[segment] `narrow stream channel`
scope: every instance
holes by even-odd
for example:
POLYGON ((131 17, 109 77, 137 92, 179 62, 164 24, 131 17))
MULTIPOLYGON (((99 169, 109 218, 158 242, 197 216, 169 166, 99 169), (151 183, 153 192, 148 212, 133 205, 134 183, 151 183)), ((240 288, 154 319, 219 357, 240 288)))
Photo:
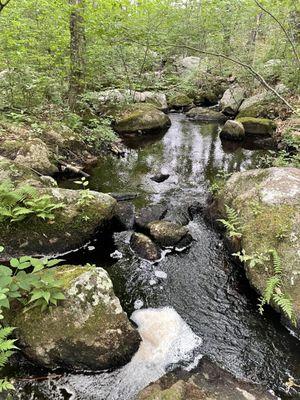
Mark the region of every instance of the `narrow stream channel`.
MULTIPOLYGON (((146 385, 177 365, 189 369, 194 368, 202 355, 207 355, 218 364, 240 378, 263 384, 279 393, 284 391, 284 383, 292 376, 297 382, 300 378, 300 343, 280 324, 279 317, 268 309, 263 317, 258 314, 255 296, 247 283, 241 270, 229 260, 219 234, 206 224, 201 215, 196 215, 188 224, 194 240, 190 248, 180 252, 169 253, 160 262, 153 264, 137 258, 128 247, 129 232, 115 233, 115 245, 105 244, 106 252, 100 250, 101 243, 69 256, 73 261, 94 263, 107 269, 113 281, 116 293, 119 297, 124 308, 139 327, 146 337, 140 349, 129 364, 115 371, 93 374, 65 375, 55 380, 21 384, 19 391, 19 399, 41 399, 131 400, 146 385), (108 254, 116 249, 123 254, 120 260, 109 259, 108 254)), ((126 139, 128 151, 125 157, 119 159, 109 155, 101 159, 96 167, 91 170, 90 188, 105 192, 135 192, 140 195, 134 200, 136 208, 160 204, 168 208, 168 213, 176 220, 180 221, 185 218, 187 208, 196 201, 204 205, 208 195, 209 181, 220 171, 231 172, 255 168, 269 143, 245 143, 238 145, 231 143, 221 143, 218 137, 218 124, 201 124, 189 121, 183 115, 173 114, 171 127, 165 135, 126 139), (156 183, 149 178, 160 172, 171 175, 163 183, 156 183)), ((65 187, 74 187, 72 181, 65 181, 60 183, 65 187)))

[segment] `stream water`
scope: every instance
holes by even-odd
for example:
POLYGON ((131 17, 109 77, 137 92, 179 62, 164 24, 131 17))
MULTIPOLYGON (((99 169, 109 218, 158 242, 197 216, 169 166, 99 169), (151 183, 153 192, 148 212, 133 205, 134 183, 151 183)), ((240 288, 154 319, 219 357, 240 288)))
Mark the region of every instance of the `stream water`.
MULTIPOLYGON (((243 271, 229 260, 219 234, 206 224, 201 215, 195 215, 188 225, 194 239, 191 247, 181 252, 168 253, 159 263, 150 263, 136 257, 130 249, 128 243, 130 232, 115 233, 115 245, 108 241, 103 252, 100 242, 70 256, 78 262, 93 262, 106 268, 112 278, 116 292, 124 308, 138 326, 143 339, 141 347, 130 363, 118 370, 96 374, 66 374, 57 379, 19 385, 19 399, 131 400, 145 386, 176 366, 188 369, 195 367, 201 356, 206 355, 238 377, 263 384, 279 393, 284 393, 284 383, 292 376, 298 384, 300 379, 300 343, 280 323, 278 315, 269 310, 261 317, 257 310, 257 299, 244 278, 243 271), (109 254, 115 250, 116 246, 123 256, 118 260, 109 259, 109 254)), ((91 170, 90 184, 93 189, 105 192, 135 192, 140 195, 134 200, 136 208, 159 204, 165 205, 175 220, 184 219, 187 208, 196 201, 204 205, 208 195, 209 180, 213 179, 219 171, 231 172, 255 168, 269 143, 245 142, 241 144, 220 142, 218 135, 218 124, 200 124, 188 121, 183 115, 173 114, 171 127, 165 135, 125 139, 128 150, 125 157, 119 159, 109 155, 101 159, 96 167, 91 170), (162 172, 171 175, 165 182, 157 183, 150 179, 152 175, 162 172)), ((60 183, 65 187, 73 187, 71 180, 60 183)))

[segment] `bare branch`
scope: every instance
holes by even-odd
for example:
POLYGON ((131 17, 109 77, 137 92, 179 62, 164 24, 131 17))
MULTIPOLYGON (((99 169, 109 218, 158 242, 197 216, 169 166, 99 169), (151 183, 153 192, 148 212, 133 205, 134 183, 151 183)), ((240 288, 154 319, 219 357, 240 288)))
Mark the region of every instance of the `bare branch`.
POLYGON ((5 7, 9 4, 10 0, 5 0, 7 1, 2 2, 4 1, 0 1, 0 13, 4 8, 5 7))
POLYGON ((296 47, 293 41, 289 35, 287 31, 281 22, 269 11, 262 6, 258 1, 259 0, 254 0, 257 6, 263 11, 267 14, 273 19, 275 20, 280 27, 281 29, 284 33, 287 39, 291 46, 295 57, 298 64, 298 69, 300 66, 300 58, 297 51, 296 47))

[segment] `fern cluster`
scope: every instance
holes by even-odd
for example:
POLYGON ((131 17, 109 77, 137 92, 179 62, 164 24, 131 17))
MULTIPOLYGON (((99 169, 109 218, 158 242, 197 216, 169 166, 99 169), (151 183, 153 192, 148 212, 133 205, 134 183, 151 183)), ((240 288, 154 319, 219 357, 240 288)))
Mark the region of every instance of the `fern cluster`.
POLYGON ((48 195, 44 195, 40 196, 37 192, 35 188, 28 185, 16 188, 11 181, 8 180, 0 183, 0 222, 8 221, 11 222, 19 222, 33 215, 44 220, 54 220, 54 211, 64 207, 64 203, 54 203, 52 197, 48 195))
POLYGON ((291 298, 286 294, 282 291, 282 278, 283 270, 281 260, 276 250, 273 249, 269 251, 272 260, 274 275, 268 278, 266 286, 263 295, 260 299, 259 304, 259 309, 260 313, 263 313, 264 305, 268 304, 272 301, 276 304, 291 321, 296 326, 296 319, 293 307, 293 303, 291 298))
POLYGON ((225 226, 226 230, 230 237, 234 237, 241 238, 242 234, 241 232, 242 228, 240 218, 237 212, 232 208, 226 205, 225 206, 225 207, 227 219, 217 219, 225 226))
MULTIPOLYGON (((11 334, 13 332, 14 328, 10 327, 0 327, 0 369, 2 369, 6 364, 9 358, 17 348, 15 345, 15 341, 14 339, 10 339, 8 338, 11 334)), ((4 379, 0 379, 0 393, 4 391, 12 390, 14 387, 12 383, 5 378, 4 379)))

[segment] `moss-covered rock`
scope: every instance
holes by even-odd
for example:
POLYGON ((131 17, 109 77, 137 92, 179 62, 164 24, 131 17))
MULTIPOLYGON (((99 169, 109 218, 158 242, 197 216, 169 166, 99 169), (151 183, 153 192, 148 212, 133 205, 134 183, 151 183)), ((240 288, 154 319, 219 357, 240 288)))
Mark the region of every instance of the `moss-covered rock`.
POLYGON ((176 110, 182 110, 184 111, 189 109, 193 107, 194 106, 193 101, 190 97, 183 93, 175 93, 168 98, 168 102, 169 108, 176 110))
MULTIPOLYGON (((242 236, 241 245, 247 255, 266 254, 271 250, 275 249, 280 257, 283 270, 282 283, 283 292, 291 297, 295 314, 299 327, 300 319, 300 169, 288 168, 274 168, 253 170, 233 174, 218 197, 218 207, 225 216, 224 208, 225 204, 237 211, 240 216, 242 227, 242 236)), ((275 273, 271 259, 262 266, 250 267, 247 263, 246 268, 247 276, 251 284, 260 294, 264 293, 268 278, 275 273)), ((282 309, 275 307, 283 314, 282 309)))
POLYGON ((185 242, 185 246, 192 241, 192 237, 189 235, 189 231, 187 227, 171 222, 162 220, 160 221, 155 221, 148 224, 148 227, 150 231, 150 234, 159 245, 166 247, 175 246, 182 242, 186 237, 187 241, 185 242))
POLYGON ((221 139, 231 140, 236 141, 240 141, 244 139, 245 137, 245 130, 242 123, 238 121, 230 120, 228 120, 222 128, 221 132, 220 130, 220 135, 221 139))
POLYGON ((55 217, 54 221, 46 221, 33 215, 20 222, 0 222, 1 236, 1 245, 5 246, 5 251, 1 254, 2 258, 18 257, 24 255, 50 255, 67 252, 75 249, 81 246, 89 240, 96 230, 102 227, 113 218, 115 210, 116 201, 110 196, 106 194, 91 191, 93 197, 89 203, 83 206, 78 203, 81 197, 80 191, 56 188, 51 185, 46 183, 39 177, 30 170, 11 161, 1 157, 0 162, 0 180, 11 180, 16 186, 20 186, 26 183, 35 186, 38 195, 50 195, 52 204, 63 203, 64 207, 54 211, 55 217))
POLYGON ((209 109, 209 108, 196 107, 194 108, 193 108, 189 111, 186 114, 188 118, 198 121, 209 121, 224 122, 228 119, 225 115, 220 112, 209 109))
POLYGON ((276 123, 273 121, 269 119, 261 118, 245 117, 241 118, 240 117, 236 120, 239 122, 243 125, 246 135, 255 135, 272 136, 276 129, 276 123))
POLYGON ((150 385, 139 393, 136 400, 247 400, 274 400, 277 398, 269 393, 267 389, 259 386, 236 379, 231 374, 220 368, 205 357, 203 357, 195 373, 187 373, 183 374, 180 380, 175 373, 169 373, 150 385))
POLYGON ((118 366, 126 363, 138 348, 140 339, 137 331, 133 328, 114 293, 112 283, 106 271, 101 268, 97 268, 90 266, 74 266, 66 265, 55 269, 55 276, 64 282, 63 291, 66 298, 50 311, 41 312, 39 308, 33 308, 25 313, 19 303, 14 305, 5 317, 5 322, 10 325, 16 327, 15 333, 18 339, 18 345, 29 358, 42 365, 52 368, 62 366, 74 370, 99 370, 118 366))
POLYGON ((116 113, 115 120, 114 128, 117 132, 121 134, 132 133, 147 133, 156 132, 165 129, 170 126, 171 122, 169 117, 161 111, 151 104, 143 103, 135 104, 127 105, 123 107, 116 113))

